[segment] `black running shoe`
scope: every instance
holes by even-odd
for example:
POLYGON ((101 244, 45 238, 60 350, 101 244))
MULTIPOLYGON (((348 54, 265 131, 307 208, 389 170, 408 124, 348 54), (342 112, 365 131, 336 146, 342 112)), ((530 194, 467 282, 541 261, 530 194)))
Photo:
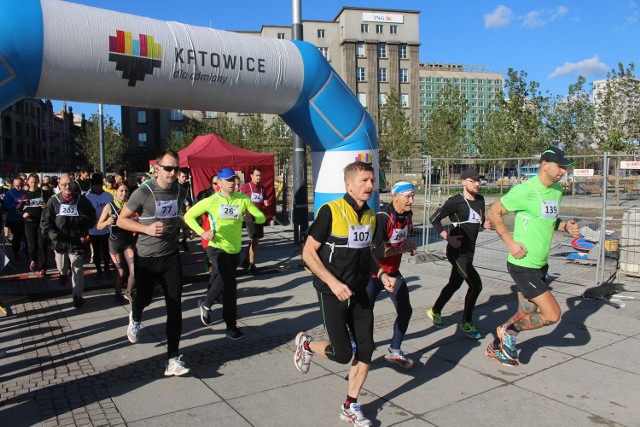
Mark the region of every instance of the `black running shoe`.
POLYGON ((244 338, 244 333, 240 331, 237 327, 227 329, 226 338, 228 338, 236 341, 241 339, 244 338))

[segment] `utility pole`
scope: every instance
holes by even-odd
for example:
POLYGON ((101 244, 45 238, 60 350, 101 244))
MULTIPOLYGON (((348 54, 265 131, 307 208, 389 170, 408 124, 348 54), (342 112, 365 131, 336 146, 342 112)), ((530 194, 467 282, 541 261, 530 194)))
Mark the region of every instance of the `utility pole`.
POLYGON ((100 166, 100 170, 103 175, 103 177, 106 172, 105 153, 104 129, 104 122, 103 105, 101 102, 99 105, 99 144, 100 166))

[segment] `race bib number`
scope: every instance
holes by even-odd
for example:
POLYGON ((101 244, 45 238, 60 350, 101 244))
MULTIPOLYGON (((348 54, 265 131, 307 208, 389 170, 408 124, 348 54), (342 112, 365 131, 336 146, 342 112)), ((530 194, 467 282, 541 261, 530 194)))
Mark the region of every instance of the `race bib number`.
POLYGON ((394 229, 391 236, 389 240, 389 243, 394 244, 402 243, 403 242, 407 239, 408 235, 408 228, 406 225, 404 228, 400 229, 394 229))
POLYGON ((40 205, 44 202, 42 197, 40 197, 38 198, 30 199, 28 202, 28 206, 31 207, 39 206, 40 205))
POLYGON ((156 212, 155 217, 159 219, 167 219, 174 218, 178 216, 178 200, 169 200, 167 201, 156 201, 156 212))
POLYGON ((262 193, 256 193, 252 192, 251 195, 251 201, 255 203, 262 203, 264 198, 262 193))
POLYGON ((557 219, 559 215, 559 206, 557 200, 548 200, 544 201, 541 201, 541 219, 557 219))
POLYGON ((232 219, 236 220, 239 219, 239 207, 237 206, 225 204, 220 204, 218 218, 223 219, 232 219))
POLYGON ((368 225, 358 225, 356 226, 350 226, 349 234, 348 239, 348 247, 357 249, 369 247, 371 244, 372 238, 371 227, 368 225))
POLYGON ((61 204, 59 213, 57 214, 60 216, 65 216, 74 217, 79 216, 77 208, 77 205, 73 205, 61 204))
POLYGON ((476 212, 475 210, 471 209, 470 210, 468 222, 471 223, 479 224, 482 222, 481 215, 476 212))

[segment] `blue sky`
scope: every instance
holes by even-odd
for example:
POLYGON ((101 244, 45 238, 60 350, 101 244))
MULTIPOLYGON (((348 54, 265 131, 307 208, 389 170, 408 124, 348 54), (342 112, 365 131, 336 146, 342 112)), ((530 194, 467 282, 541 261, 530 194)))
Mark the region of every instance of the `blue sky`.
MULTIPOLYGON (((421 62, 438 62, 487 66, 490 71, 506 73, 508 68, 527 71, 529 80, 540 82, 541 90, 557 95, 566 95, 568 85, 576 81, 579 75, 584 75, 589 82, 606 77, 607 72, 619 62, 627 64, 635 61, 640 68, 640 0, 614 0, 607 2, 594 0, 554 1, 513 0, 503 1, 465 0, 454 2, 419 0, 384 1, 380 0, 302 0, 302 20, 332 20, 343 6, 373 8, 388 8, 420 11, 421 62)), ((224 30, 259 30, 262 25, 291 25, 291 0, 170 0, 68 0, 76 3, 164 20, 169 20, 224 30)), ((97 105, 71 102, 75 113, 97 113, 97 105)), ((119 107, 106 106, 105 112, 120 121, 119 107)), ((54 101, 54 107, 57 111, 62 103, 54 101)))

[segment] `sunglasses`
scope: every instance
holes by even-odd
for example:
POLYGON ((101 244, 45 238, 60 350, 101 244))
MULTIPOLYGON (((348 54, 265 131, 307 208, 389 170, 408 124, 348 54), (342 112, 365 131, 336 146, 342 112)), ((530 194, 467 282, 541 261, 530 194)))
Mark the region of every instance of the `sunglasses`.
POLYGON ((179 166, 166 166, 158 164, 156 165, 161 168, 165 171, 169 173, 176 171, 179 169, 179 166))

